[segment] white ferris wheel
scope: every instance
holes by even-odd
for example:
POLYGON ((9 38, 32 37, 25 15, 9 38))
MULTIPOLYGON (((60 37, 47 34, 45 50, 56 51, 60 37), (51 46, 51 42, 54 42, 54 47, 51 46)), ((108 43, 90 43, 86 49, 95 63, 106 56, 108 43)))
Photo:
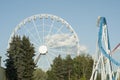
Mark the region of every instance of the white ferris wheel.
MULTIPOLYGON (((14 35, 25 36, 29 37, 31 43, 32 43, 35 48, 35 62, 38 66, 39 67, 44 70, 48 70, 50 67, 53 61, 53 59, 59 55, 61 55, 62 58, 66 58, 64 57, 69 54, 69 55, 74 56, 79 55, 79 41, 78 37, 76 33, 68 22, 61 18, 57 16, 49 14, 37 14, 39 15, 34 15, 25 19, 18 24, 15 28, 10 37, 9 42, 10 43, 12 38, 14 35)), ((9 47, 9 44, 8 45, 9 47)))

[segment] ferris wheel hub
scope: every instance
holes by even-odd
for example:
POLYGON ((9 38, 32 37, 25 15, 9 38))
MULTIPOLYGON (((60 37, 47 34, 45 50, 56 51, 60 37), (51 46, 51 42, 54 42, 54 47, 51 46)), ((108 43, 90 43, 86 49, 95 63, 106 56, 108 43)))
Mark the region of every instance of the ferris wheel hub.
POLYGON ((47 46, 43 45, 41 46, 39 46, 39 50, 40 54, 45 55, 48 51, 47 46))

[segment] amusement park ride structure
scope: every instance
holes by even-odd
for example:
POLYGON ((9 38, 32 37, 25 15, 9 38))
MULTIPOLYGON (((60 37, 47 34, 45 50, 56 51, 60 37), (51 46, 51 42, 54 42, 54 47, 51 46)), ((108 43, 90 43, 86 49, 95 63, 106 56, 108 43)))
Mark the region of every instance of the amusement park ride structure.
POLYGON ((101 78, 101 80, 116 80, 120 79, 120 68, 119 70, 120 63, 113 58, 112 55, 115 51, 117 51, 120 46, 120 44, 119 44, 111 51, 110 43, 109 38, 107 23, 105 17, 98 17, 98 25, 99 29, 97 43, 96 49, 96 53, 95 53, 96 55, 94 61, 92 76, 91 76, 90 80, 97 80, 97 78, 100 74, 101 78), (114 71, 113 67, 116 66, 117 66, 117 71, 114 71))

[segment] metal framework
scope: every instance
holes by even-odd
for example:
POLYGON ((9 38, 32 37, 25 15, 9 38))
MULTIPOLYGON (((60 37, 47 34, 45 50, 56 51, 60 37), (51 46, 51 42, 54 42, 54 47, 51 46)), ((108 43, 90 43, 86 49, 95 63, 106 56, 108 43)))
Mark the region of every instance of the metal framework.
POLYGON ((96 59, 94 61, 93 70, 90 80, 97 80, 98 75, 101 79, 102 80, 117 80, 119 79, 120 71, 119 69, 120 63, 113 58, 112 55, 115 51, 119 48, 120 44, 119 44, 111 51, 110 43, 109 38, 108 30, 106 21, 105 17, 99 17, 98 19, 98 23, 99 29, 98 36, 96 52, 97 56, 96 54, 96 59), (114 64, 115 65, 119 67, 118 68, 116 74, 115 73, 113 69, 114 64))

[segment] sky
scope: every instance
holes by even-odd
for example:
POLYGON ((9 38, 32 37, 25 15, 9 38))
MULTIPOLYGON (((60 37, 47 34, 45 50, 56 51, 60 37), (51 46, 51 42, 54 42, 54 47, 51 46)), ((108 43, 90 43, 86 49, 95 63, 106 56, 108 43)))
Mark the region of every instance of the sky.
MULTIPOLYGON (((120 44, 120 36, 119 38, 120 30, 120 8, 120 1, 118 0, 114 1, 116 0, 78 0, 0 0, 0 56, 3 56, 2 61, 5 60, 6 57, 5 56, 7 48, 9 38, 12 32, 16 26, 18 24, 23 20, 28 17, 37 14, 41 14, 46 13, 56 15, 66 20, 72 27, 77 34, 79 38, 80 42, 80 45, 85 46, 87 49, 89 54, 93 55, 96 49, 96 43, 98 32, 98 28, 96 25, 97 20, 98 16, 101 16, 106 17, 107 21, 110 39, 111 47, 114 48, 119 42, 120 44)), ((2 64, 3 65, 4 65, 3 61, 2 64)))

